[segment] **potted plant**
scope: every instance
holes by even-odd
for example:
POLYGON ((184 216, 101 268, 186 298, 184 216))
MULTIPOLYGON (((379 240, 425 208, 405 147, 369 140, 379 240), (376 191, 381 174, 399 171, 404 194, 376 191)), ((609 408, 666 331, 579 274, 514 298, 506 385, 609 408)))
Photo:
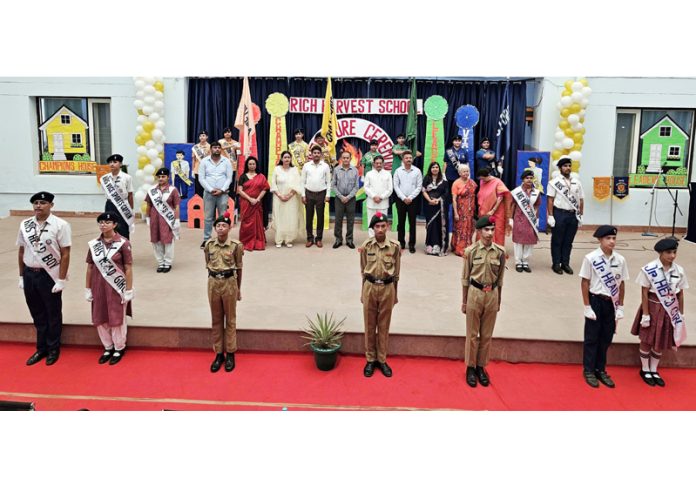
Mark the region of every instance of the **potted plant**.
POLYGON ((323 371, 328 371, 334 368, 336 364, 338 350, 341 348, 341 342, 344 334, 342 329, 346 316, 340 322, 335 319, 333 313, 329 315, 326 313, 322 316, 317 313, 316 318, 313 320, 307 317, 308 327, 302 330, 307 334, 302 337, 310 341, 304 345, 309 345, 313 350, 316 364, 318 368, 323 371))

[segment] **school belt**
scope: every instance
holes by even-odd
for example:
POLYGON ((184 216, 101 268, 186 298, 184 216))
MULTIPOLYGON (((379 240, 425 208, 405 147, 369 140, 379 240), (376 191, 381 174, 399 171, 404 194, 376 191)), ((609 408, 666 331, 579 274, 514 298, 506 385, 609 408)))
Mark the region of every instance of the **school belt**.
POLYGON ((365 274, 365 276, 366 280, 374 284, 381 285, 385 285, 390 284, 394 282, 394 277, 392 276, 380 279, 376 278, 371 275, 367 274, 365 274))
POLYGON ((591 296, 607 301, 612 301, 612 297, 601 294, 590 293, 590 297, 591 296))
POLYGON ((473 279, 470 279, 470 285, 474 286, 476 288, 485 292, 489 292, 496 288, 498 283, 494 283, 490 285, 484 285, 480 283, 473 279))
POLYGON ((219 272, 208 271, 208 275, 213 278, 220 279, 226 279, 232 277, 236 277, 236 269, 230 269, 232 270, 228 270, 219 272))
POLYGON ((568 210, 559 208, 554 206, 553 209, 554 210, 562 212, 567 213, 575 214, 577 212, 574 210, 568 210))
POLYGON ((38 272, 45 271, 43 268, 39 267, 33 267, 25 266, 25 268, 23 269, 34 272, 38 272))

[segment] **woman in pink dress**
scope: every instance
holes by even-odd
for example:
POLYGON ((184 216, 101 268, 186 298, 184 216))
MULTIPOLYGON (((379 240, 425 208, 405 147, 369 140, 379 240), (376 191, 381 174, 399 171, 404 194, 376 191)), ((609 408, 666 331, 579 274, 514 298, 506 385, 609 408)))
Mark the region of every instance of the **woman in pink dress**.
POLYGON ((99 238, 90 241, 86 261, 87 265, 86 278, 85 299, 91 303, 92 322, 96 327, 101 341, 105 349, 99 360, 100 365, 107 362, 111 365, 117 364, 125 353, 127 329, 126 324, 126 315, 132 316, 131 302, 133 298, 132 279, 132 255, 130 242, 115 232, 118 216, 112 212, 105 212, 97 218, 101 234, 99 238))
POLYGON ((517 272, 526 272, 531 273, 531 269, 529 266, 529 258, 532 252, 534 246, 538 241, 538 237, 536 226, 532 224, 522 208, 524 206, 530 207, 534 214, 534 220, 538 222, 538 212, 541 201, 538 190, 534 186, 534 171, 525 169, 521 175, 522 184, 514 190, 511 195, 513 200, 512 209, 512 217, 508 224, 512 227, 512 238, 514 245, 514 253, 517 272))
POLYGON ((240 222, 239 240, 244 244, 244 249, 248 251, 259 250, 264 250, 266 245, 265 230, 263 223, 263 208, 262 199, 270 187, 267 180, 263 174, 257 173, 257 159, 253 157, 246 158, 245 172, 239 179, 238 189, 241 223, 240 222))
POLYGON ((490 170, 486 167, 480 169, 477 173, 480 183, 478 195, 478 213, 480 218, 485 215, 494 216, 495 231, 493 240, 496 244, 505 247, 506 225, 510 215, 510 192, 503 182, 490 174, 490 170))
POLYGON ((464 164, 460 164, 458 171, 460 177, 454 181, 451 188, 454 223, 451 246, 453 252, 459 256, 463 256, 464 249, 472 243, 473 234, 475 230, 474 223, 476 208, 476 183, 470 177, 470 169, 468 165, 464 164))

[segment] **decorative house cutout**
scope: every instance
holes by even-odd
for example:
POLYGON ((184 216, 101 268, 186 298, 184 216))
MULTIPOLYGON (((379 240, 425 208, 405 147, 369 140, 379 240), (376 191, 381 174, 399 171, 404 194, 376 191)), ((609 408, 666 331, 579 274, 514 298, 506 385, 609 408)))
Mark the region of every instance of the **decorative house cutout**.
POLYGON ((640 156, 639 173, 640 167, 644 167, 644 173, 658 173, 662 171, 663 167, 670 169, 677 169, 685 166, 686 147, 689 140, 689 135, 684 132, 667 114, 640 136, 642 143, 642 148, 640 156))
POLYGON ((68 160, 67 154, 71 155, 70 160, 76 155, 87 153, 87 132, 88 126, 87 122, 77 115, 67 107, 63 105, 38 128, 45 133, 48 146, 48 151, 52 156, 52 160, 57 161, 61 161, 68 160))
MULTIPOLYGON (((187 210, 188 214, 187 227, 197 229, 203 229, 205 220, 204 207, 204 203, 202 198, 196 194, 187 202, 187 210)), ((235 224, 234 215, 235 205, 234 200, 230 197, 228 200, 228 210, 232 216, 233 227, 235 224)))

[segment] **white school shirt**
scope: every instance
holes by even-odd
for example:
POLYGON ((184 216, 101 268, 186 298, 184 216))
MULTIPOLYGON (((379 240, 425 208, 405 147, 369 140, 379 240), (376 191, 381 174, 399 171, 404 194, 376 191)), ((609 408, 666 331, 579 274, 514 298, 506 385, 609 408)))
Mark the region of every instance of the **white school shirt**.
POLYGON ((128 194, 133 192, 133 186, 132 177, 126 173, 121 170, 117 175, 113 177, 114 183, 115 186, 122 198, 127 201, 128 197, 128 194))
POLYGON ((610 270, 614 275, 619 286, 622 281, 628 281, 629 275, 625 258, 615 251, 613 251, 612 256, 607 259, 601 249, 598 248, 586 255, 583 260, 579 275, 582 278, 590 280, 590 285, 589 292, 595 294, 611 297, 610 293, 592 267, 592 261, 597 255, 601 255, 603 259, 609 263, 610 270))
MULTIPOLYGON (((43 225, 37 221, 35 216, 31 218, 38 224, 38 230, 40 233, 40 241, 48 244, 57 244, 59 248, 71 247, 71 227, 68 222, 52 214, 46 220, 43 225)), ((25 248, 23 256, 23 261, 25 266, 33 268, 43 268, 39 259, 35 255, 32 248, 28 247, 22 233, 22 227, 27 218, 21 222, 16 245, 25 248)))
MULTIPOLYGON (((650 266, 656 265, 662 269, 673 293, 678 294, 682 289, 689 288, 688 281, 683 268, 679 265, 673 262, 670 269, 666 270, 658 258, 649 263, 650 266)), ((649 288, 649 292, 654 294, 650 280, 646 274, 641 268, 635 281, 642 287, 649 288)))
MULTIPOLYGON (((562 194, 557 194, 556 188, 552 185, 550 180, 547 186, 547 197, 554 197, 553 206, 560 209, 565 210, 574 211, 575 209, 565 198, 562 194)), ((584 192, 579 178, 575 175, 571 174, 570 181, 562 176, 555 177, 562 179, 562 183, 570 187, 569 191, 571 195, 574 195, 578 201, 584 199, 584 192)))

